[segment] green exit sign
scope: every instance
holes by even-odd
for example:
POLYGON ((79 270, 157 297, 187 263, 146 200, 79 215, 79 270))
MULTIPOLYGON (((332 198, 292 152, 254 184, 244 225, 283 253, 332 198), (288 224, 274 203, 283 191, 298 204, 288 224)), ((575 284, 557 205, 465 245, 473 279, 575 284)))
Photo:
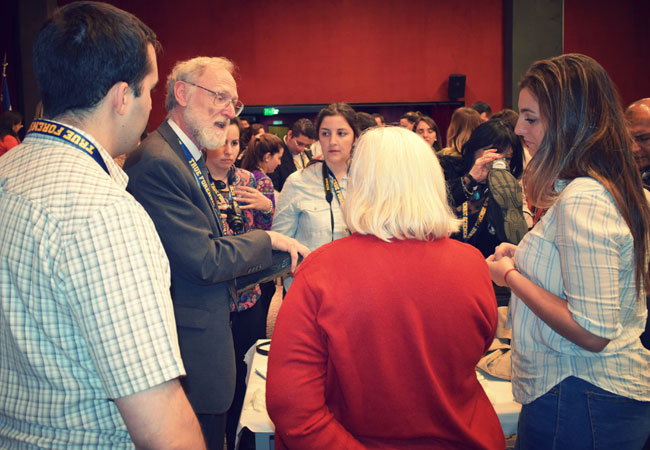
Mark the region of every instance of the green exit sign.
POLYGON ((267 108, 264 108, 263 111, 263 115, 265 116, 269 116, 278 115, 279 113, 279 109, 271 107, 267 108))

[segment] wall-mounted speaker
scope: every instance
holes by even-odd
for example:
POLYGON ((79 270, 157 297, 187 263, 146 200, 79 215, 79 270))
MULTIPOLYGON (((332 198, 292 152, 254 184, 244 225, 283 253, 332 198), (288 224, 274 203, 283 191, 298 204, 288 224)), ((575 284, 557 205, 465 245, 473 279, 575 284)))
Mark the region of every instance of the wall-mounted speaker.
POLYGON ((465 89, 466 75, 462 74, 451 74, 449 77, 448 91, 448 95, 450 100, 457 100, 465 97, 465 89))

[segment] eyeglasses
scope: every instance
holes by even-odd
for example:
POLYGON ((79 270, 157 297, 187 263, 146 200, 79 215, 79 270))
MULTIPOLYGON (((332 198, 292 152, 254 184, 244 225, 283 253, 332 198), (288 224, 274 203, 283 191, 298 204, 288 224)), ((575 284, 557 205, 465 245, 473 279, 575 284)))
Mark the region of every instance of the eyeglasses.
POLYGON ((294 137, 294 141, 297 147, 306 149, 306 150, 310 148, 311 144, 309 143, 302 142, 297 139, 300 139, 296 137, 295 139, 294 137))
POLYGON ((244 104, 240 100, 231 98, 229 94, 226 93, 216 92, 194 83, 187 81, 183 80, 184 82, 193 86, 204 90, 210 93, 214 96, 213 99, 214 104, 219 107, 224 106, 229 103, 231 103, 233 107, 235 112, 235 116, 238 116, 242 112, 244 108, 244 104))

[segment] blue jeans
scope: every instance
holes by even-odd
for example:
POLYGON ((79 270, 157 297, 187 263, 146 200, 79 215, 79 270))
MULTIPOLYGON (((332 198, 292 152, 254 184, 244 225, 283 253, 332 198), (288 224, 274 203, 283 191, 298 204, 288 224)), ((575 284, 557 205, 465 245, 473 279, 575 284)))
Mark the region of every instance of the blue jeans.
POLYGON ((523 406, 519 417, 516 450, 577 450, 581 449, 626 450, 641 450, 650 433, 650 402, 643 402, 630 399, 608 392, 590 383, 575 377, 568 377, 555 386, 548 392, 532 402, 523 406))

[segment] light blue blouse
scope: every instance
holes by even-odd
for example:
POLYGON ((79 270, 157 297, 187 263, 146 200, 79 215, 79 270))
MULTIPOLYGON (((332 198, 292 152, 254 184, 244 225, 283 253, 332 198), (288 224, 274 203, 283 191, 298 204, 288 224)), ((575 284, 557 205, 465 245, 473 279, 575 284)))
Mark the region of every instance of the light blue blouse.
POLYGON ((513 340, 512 369, 514 398, 521 403, 529 403, 547 392, 555 385, 569 376, 575 376, 618 395, 644 401, 650 401, 650 351, 643 348, 638 338, 644 329, 647 312, 644 299, 638 299, 636 295, 633 239, 609 192, 598 181, 583 176, 570 182, 558 181, 555 185, 556 191, 561 191, 559 197, 543 218, 521 241, 515 255, 515 266, 529 279, 555 295, 567 299, 569 309, 576 322, 591 333, 611 340, 600 353, 589 352, 559 335, 534 314, 520 299, 513 294, 511 305, 513 340))
MULTIPOLYGON (((331 205, 334 220, 334 229, 332 234, 330 206, 326 200, 322 174, 322 164, 318 163, 291 174, 287 179, 276 201, 276 211, 273 220, 272 230, 294 238, 312 250, 336 239, 349 235, 343 216, 341 205, 334 193, 331 205)), ((338 181, 344 198, 347 190, 347 176, 338 181)), ((284 283, 287 288, 290 283, 284 283)))

